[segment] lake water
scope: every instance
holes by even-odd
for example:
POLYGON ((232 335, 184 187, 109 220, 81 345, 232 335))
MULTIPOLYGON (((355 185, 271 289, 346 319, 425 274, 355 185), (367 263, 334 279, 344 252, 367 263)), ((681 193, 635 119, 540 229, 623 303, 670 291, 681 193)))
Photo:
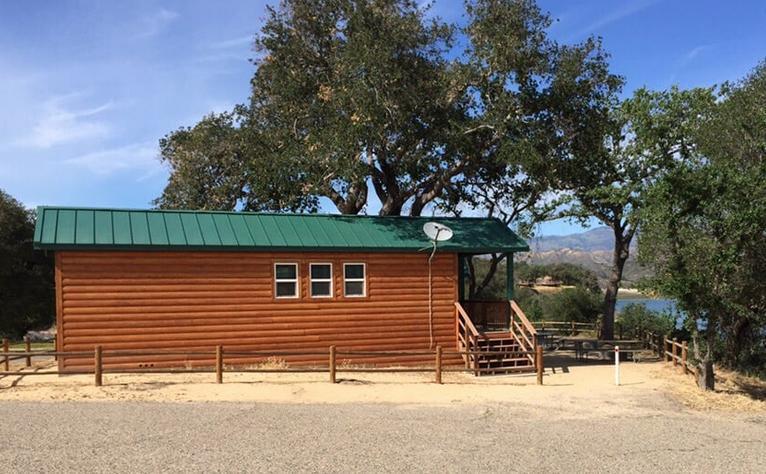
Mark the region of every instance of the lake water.
POLYGON ((642 304, 646 306, 646 308, 652 311, 661 312, 669 311, 674 312, 676 308, 674 303, 672 300, 664 299, 640 298, 629 298, 627 299, 619 299, 616 303, 616 311, 619 312, 625 307, 630 304, 642 304))

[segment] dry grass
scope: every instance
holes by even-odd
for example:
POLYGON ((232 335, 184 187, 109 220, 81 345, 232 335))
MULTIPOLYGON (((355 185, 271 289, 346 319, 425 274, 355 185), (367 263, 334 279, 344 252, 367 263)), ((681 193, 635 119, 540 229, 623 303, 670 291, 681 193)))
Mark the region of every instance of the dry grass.
POLYGON ((693 409, 705 411, 716 410, 724 410, 742 412, 766 412, 766 382, 761 380, 726 370, 716 370, 716 387, 714 391, 703 391, 696 385, 696 378, 690 375, 684 375, 678 370, 668 364, 659 369, 660 375, 667 381, 669 390, 686 406, 693 409))
POLYGON ((263 361, 255 365, 251 368, 257 369, 274 370, 281 370, 288 369, 289 365, 286 360, 280 357, 274 356, 270 356, 263 361))

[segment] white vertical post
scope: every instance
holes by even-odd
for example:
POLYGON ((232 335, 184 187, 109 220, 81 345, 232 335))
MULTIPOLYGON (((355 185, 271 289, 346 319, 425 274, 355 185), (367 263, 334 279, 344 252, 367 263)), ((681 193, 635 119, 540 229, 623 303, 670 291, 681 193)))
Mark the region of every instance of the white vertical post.
POLYGON ((619 346, 615 346, 614 350, 615 364, 615 385, 618 386, 620 385, 620 361, 619 346))

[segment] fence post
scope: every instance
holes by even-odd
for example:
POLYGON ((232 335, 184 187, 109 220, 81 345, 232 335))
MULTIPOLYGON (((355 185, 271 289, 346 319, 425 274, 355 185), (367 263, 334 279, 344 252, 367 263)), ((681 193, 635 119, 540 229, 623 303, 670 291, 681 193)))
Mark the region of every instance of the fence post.
POLYGON ((575 322, 573 319, 571 322, 571 335, 575 336, 574 335, 576 334, 575 329, 575 322))
POLYGON ((659 358, 663 359, 664 355, 662 351, 663 346, 662 343, 663 336, 659 334, 655 334, 655 347, 659 358))
POLYGON ((27 352, 26 361, 26 367, 31 367, 31 355, 29 355, 29 354, 31 350, 31 345, 29 336, 25 336, 24 338, 25 346, 25 352, 27 352))
POLYGON ((4 369, 7 373, 10 369, 9 364, 9 358, 7 353, 9 352, 9 341, 7 338, 3 338, 2 342, 3 344, 4 362, 4 369))
POLYGON ((58 340, 58 333, 54 334, 54 353, 55 353, 54 357, 54 361, 58 361, 58 353, 59 349, 58 340))
POLYGON ((675 336, 672 340, 672 352, 673 358, 672 356, 673 361, 673 365, 675 368, 678 364, 677 353, 677 339, 675 336))
POLYGON ((689 342, 685 341, 682 344, 682 351, 681 355, 682 361, 681 360, 682 365, 682 368, 684 375, 687 373, 687 369, 688 349, 688 343, 689 342))
POLYGON ((538 386, 543 384, 543 374, 544 370, 543 361, 543 349, 542 345, 537 345, 535 349, 535 353, 537 382, 538 386))
POLYGON ((221 384, 223 381, 223 347, 219 344, 216 348, 216 383, 221 384))
POLYGON ((435 371, 435 383, 442 384, 442 347, 438 344, 436 348, 435 371))
POLYGON ((670 361, 670 355, 668 355, 668 346, 669 342, 668 338, 663 336, 663 359, 666 363, 670 361))
POLYGON ((99 387, 102 386, 102 348, 100 345, 96 345, 94 353, 94 367, 95 385, 99 387))
POLYGON ((619 346, 616 345, 614 348, 615 366, 615 385, 618 386, 620 385, 620 357, 619 346))
POLYGON ((330 382, 334 384, 336 383, 336 345, 331 345, 329 349, 329 368, 330 382))

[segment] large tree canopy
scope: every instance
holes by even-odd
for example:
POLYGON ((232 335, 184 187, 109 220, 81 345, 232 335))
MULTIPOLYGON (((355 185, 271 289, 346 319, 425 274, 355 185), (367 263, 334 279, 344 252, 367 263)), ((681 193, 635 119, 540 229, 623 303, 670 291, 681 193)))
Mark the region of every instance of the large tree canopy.
POLYGON ((239 206, 253 210, 316 210, 322 198, 330 200, 341 213, 361 213, 374 192, 381 204, 380 214, 421 213, 427 204, 436 202, 455 213, 470 207, 511 220, 537 205, 547 187, 543 171, 551 155, 565 153, 568 146, 588 144, 606 113, 608 100, 620 84, 620 79, 610 74, 599 42, 591 39, 579 45, 562 46, 546 37, 550 19, 530 0, 481 0, 466 2, 466 25, 458 26, 427 18, 425 10, 412 0, 286 0, 268 11, 267 20, 254 41, 257 53, 250 100, 230 113, 208 116, 195 126, 170 133, 161 142, 163 159, 171 166, 171 180, 158 202, 159 206, 231 209, 239 206))
POLYGON ((54 305, 54 290, 51 258, 33 252, 32 242, 34 231, 34 214, 23 207, 20 203, 0 189, 0 336, 18 338, 31 329, 47 328, 52 324, 55 314, 54 305))
POLYGON ((601 335, 607 340, 614 337, 614 320, 616 300, 625 264, 629 256, 631 243, 642 221, 642 211, 647 189, 673 167, 678 160, 683 160, 695 154, 695 147, 691 137, 700 124, 700 117, 704 116, 714 103, 715 95, 708 89, 695 89, 684 91, 675 88, 664 92, 654 92, 639 88, 631 98, 613 104, 608 118, 601 122, 602 128, 592 138, 593 142, 576 144, 568 155, 558 161, 552 172, 553 187, 561 192, 563 208, 557 215, 584 220, 594 217, 613 231, 614 244, 610 275, 606 287, 601 335))
POLYGON ((700 386, 713 389, 713 361, 746 371, 766 372, 766 349, 763 345, 766 324, 766 192, 766 65, 762 65, 740 84, 723 87, 721 98, 714 106, 712 114, 693 137, 697 150, 653 187, 644 210, 645 216, 640 239, 640 257, 656 271, 651 284, 663 294, 675 299, 687 316, 687 323, 694 336, 700 368, 700 386))

